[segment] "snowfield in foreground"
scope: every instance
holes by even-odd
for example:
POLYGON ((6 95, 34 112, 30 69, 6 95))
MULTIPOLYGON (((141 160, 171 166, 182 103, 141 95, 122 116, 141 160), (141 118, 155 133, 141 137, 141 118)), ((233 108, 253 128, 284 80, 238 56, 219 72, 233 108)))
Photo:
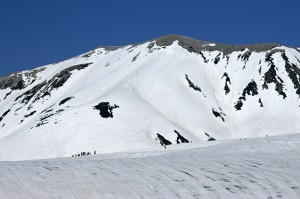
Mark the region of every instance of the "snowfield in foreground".
POLYGON ((70 199, 75 198, 169 198, 257 198, 300 198, 300 133, 270 137, 209 142, 201 142, 168 146, 166 150, 159 148, 149 152, 116 153, 81 157, 11 162, 0 162, 0 198, 4 199, 39 198, 37 199, 58 198, 70 199))

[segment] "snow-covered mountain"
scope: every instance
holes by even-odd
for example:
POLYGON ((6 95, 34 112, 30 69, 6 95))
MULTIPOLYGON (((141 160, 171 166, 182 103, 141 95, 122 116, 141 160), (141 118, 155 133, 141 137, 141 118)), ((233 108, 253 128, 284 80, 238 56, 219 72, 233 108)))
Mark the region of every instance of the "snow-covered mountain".
POLYGON ((100 47, 89 52, 62 62, 41 67, 28 71, 19 72, 0 78, 0 160, 17 160, 62 157, 69 156, 83 152, 99 153, 146 150, 165 144, 237 138, 259 137, 300 132, 300 49, 272 44, 263 44, 243 46, 235 46, 206 42, 176 35, 168 35, 139 44, 116 47, 100 47))

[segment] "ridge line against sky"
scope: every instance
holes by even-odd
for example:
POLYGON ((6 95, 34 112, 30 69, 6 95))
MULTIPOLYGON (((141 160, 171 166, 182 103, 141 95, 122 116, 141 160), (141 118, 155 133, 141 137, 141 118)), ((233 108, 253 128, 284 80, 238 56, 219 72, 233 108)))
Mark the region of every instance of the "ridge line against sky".
POLYGON ((299 23, 299 13, 300 2, 296 0, 282 1, 278 0, 250 1, 226 0, 222 1, 172 0, 147 0, 143 1, 133 0, 128 1, 122 0, 99 1, 95 0, 86 1, 80 0, 45 1, 31 0, 26 1, 16 0, 8 1, 0 0, 0 76, 16 71, 31 69, 36 67, 61 61, 85 52, 100 46, 119 46, 134 43, 138 43, 169 34, 177 34, 201 40, 220 43, 239 45, 262 43, 275 43, 283 45, 300 47, 300 28, 297 27, 299 23))

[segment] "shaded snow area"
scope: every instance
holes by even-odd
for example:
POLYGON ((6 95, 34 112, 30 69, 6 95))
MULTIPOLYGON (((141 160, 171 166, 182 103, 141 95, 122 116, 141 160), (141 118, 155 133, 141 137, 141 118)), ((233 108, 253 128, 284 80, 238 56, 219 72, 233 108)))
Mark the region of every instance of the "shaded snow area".
POLYGON ((272 44, 262 44, 242 46, 234 46, 202 41, 176 35, 168 35, 142 43, 118 47, 100 47, 88 52, 61 62, 44 66, 31 70, 11 74, 0 78, 0 161, 9 161, 69 157, 80 154, 92 154, 96 151, 104 153, 149 151, 156 148, 195 142, 271 136, 300 132, 300 53, 298 49, 272 44))
POLYGON ((201 142, 167 146, 167 149, 157 149, 149 152, 127 153, 103 154, 84 157, 67 158, 12 162, 0 162, 0 199, 27 199, 82 198, 108 198, 156 198, 181 198, 185 199, 192 198, 214 199, 219 198, 229 199, 240 198, 268 199, 283 198, 295 199, 300 198, 300 134, 291 134, 271 137, 209 142, 201 142))

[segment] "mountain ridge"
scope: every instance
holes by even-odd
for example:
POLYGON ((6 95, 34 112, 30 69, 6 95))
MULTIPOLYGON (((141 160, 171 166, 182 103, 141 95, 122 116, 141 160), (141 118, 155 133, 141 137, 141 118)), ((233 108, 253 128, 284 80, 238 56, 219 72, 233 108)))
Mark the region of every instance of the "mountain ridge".
MULTIPOLYGON (((223 48, 227 49, 231 49, 227 51, 231 52, 237 50, 242 50, 246 48, 249 48, 249 50, 261 52, 259 51, 266 51, 271 49, 275 47, 284 46, 284 45, 273 43, 263 43, 251 44, 239 45, 222 43, 218 43, 206 41, 185 36, 177 34, 169 34, 163 36, 150 39, 144 42, 140 42, 136 43, 117 46, 102 45, 97 47, 92 50, 88 51, 89 52, 90 52, 96 49, 102 48, 108 51, 111 51, 131 45, 131 46, 135 46, 143 44, 148 42, 152 42, 155 41, 158 46, 162 46, 164 45, 168 46, 170 45, 175 41, 185 41, 183 42, 183 47, 187 47, 186 42, 191 43, 196 43, 196 45, 199 49, 199 46, 206 44, 215 44, 219 47, 217 48, 210 48, 213 46, 205 46, 205 48, 202 46, 202 50, 222 50, 223 48)), ((18 71, 12 72, 6 75, 0 76, 0 80, 5 77, 7 77, 24 71, 22 70, 23 71, 18 71)), ((291 48, 292 48, 300 52, 300 48, 299 48, 295 46, 285 46, 291 48)), ((83 54, 88 54, 86 53, 81 53, 75 57, 82 55, 83 54)), ((29 71, 34 69, 27 69, 29 70, 23 70, 25 71, 29 71)), ((74 57, 73 57, 66 59, 66 60, 74 58, 74 57)))

